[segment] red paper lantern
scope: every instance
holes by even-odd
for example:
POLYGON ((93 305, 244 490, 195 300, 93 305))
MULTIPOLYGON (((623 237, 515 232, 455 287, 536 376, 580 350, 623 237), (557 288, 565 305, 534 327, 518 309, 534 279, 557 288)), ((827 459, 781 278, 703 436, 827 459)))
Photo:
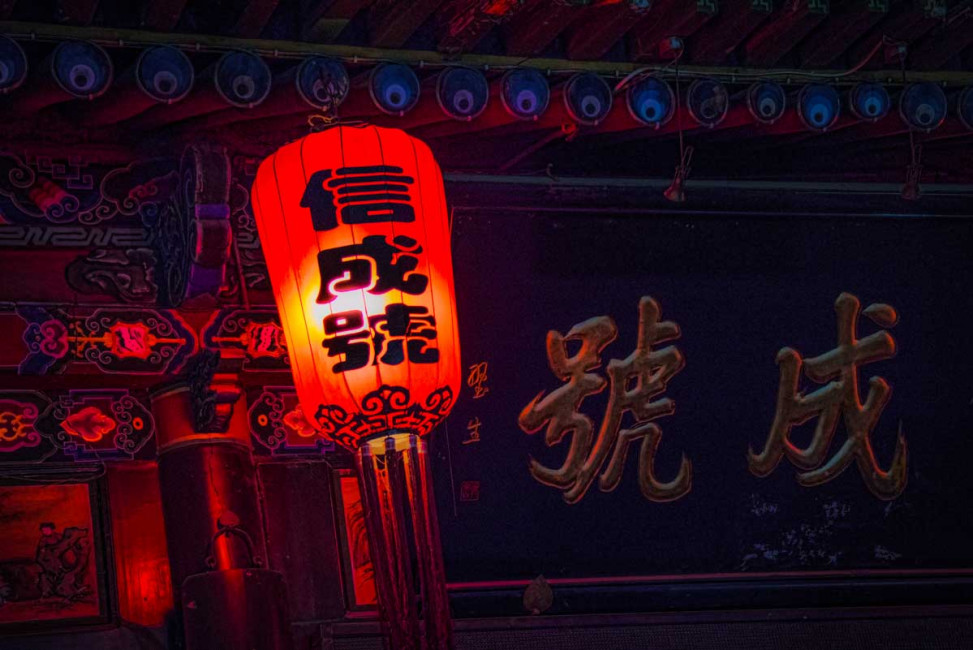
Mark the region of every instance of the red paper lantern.
POLYGON ((278 150, 261 164, 252 192, 254 214, 284 330, 299 398, 308 420, 328 437, 350 448, 392 431, 425 435, 448 413, 459 390, 460 362, 448 220, 441 172, 427 145, 399 130, 365 126, 337 126, 307 136, 278 150))

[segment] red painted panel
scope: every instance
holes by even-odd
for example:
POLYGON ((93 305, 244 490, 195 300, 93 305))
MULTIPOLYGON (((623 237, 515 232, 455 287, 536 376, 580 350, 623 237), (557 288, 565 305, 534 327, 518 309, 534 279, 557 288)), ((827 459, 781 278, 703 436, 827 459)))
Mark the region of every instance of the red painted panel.
POLYGON ((166 614, 174 607, 165 533, 162 514, 157 465, 153 462, 130 463, 110 465, 107 472, 119 607, 119 613, 124 620, 147 626, 162 625, 166 614))
POLYGON ((373 565, 371 559, 365 527, 364 513, 357 479, 352 476, 340 477, 341 498, 343 509, 346 539, 350 562, 355 602, 356 606, 373 606, 377 604, 373 565))

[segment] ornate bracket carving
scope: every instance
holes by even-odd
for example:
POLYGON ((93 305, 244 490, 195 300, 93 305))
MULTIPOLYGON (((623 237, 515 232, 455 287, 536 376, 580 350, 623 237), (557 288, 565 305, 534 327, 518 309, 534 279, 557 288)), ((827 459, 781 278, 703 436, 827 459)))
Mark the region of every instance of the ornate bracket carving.
POLYGON ((241 389, 236 375, 231 373, 217 374, 220 358, 218 353, 204 349, 187 363, 187 382, 190 390, 194 428, 199 433, 227 433, 233 413, 233 409, 241 394, 241 389))
POLYGON ((160 298, 166 305, 175 306, 186 300, 208 296, 213 300, 226 280, 226 265, 230 258, 232 243, 229 197, 231 172, 229 161, 225 149, 191 146, 186 148, 180 164, 180 182, 160 221, 159 235, 157 239, 161 263, 160 298))

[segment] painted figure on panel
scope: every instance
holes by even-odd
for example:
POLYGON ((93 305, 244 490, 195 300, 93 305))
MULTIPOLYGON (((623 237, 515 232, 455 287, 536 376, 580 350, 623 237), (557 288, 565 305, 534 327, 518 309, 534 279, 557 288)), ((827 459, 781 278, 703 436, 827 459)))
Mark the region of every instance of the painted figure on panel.
POLYGON ((78 618, 98 615, 99 611, 91 533, 91 514, 88 489, 84 484, 67 485, 21 486, 0 487, 0 521, 4 534, 0 549, 0 623, 23 622, 61 618, 78 618))
POLYGON ((40 584, 43 599, 58 595, 68 599, 77 599, 90 593, 91 589, 86 583, 86 570, 90 557, 90 546, 87 528, 69 527, 59 534, 53 522, 44 522, 40 525, 41 535, 37 548, 35 560, 42 568, 40 584))

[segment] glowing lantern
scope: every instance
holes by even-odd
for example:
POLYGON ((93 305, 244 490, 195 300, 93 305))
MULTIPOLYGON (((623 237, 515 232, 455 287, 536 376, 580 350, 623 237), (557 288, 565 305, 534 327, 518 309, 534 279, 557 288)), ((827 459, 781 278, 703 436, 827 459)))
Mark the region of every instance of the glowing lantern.
POLYGON ((401 131, 370 126, 335 126, 282 147, 260 165, 252 193, 254 213, 286 339, 297 392, 305 416, 322 434, 355 451, 379 599, 392 648, 413 648, 420 637, 410 557, 415 557, 424 623, 424 648, 451 648, 451 631, 432 485, 423 437, 448 413, 459 390, 460 364, 448 222, 441 171, 427 146, 401 131), (402 525, 406 510, 412 526, 402 525))
POLYGON ((448 222, 441 172, 427 145, 401 131, 370 126, 340 126, 315 133, 281 148, 260 165, 252 196, 254 212, 285 334, 299 398, 306 416, 323 434, 350 448, 392 430, 426 434, 448 413, 459 388, 460 364, 448 222))

